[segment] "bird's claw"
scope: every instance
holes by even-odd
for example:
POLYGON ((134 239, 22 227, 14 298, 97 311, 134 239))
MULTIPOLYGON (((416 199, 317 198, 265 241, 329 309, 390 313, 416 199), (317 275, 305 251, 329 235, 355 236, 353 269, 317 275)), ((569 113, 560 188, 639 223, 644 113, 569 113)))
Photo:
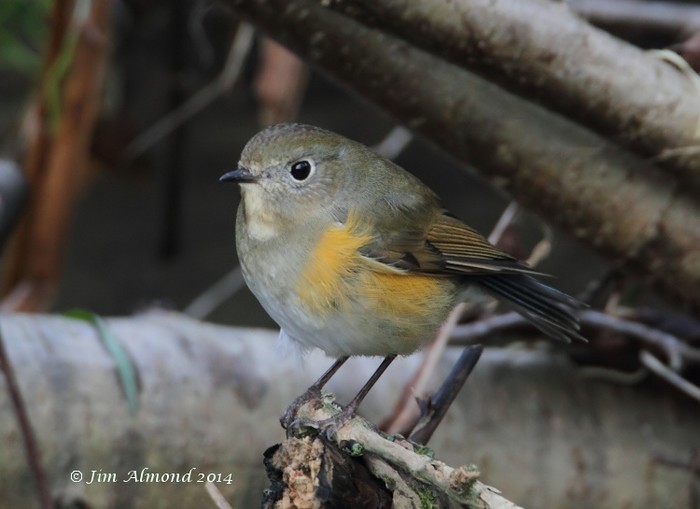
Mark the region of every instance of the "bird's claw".
POLYGON ((345 407, 332 417, 313 423, 315 427, 319 430, 319 434, 323 434, 328 441, 334 441, 337 430, 339 428, 352 418, 355 414, 355 408, 349 406, 345 407))
POLYGON ((289 432, 290 432, 292 428, 298 430, 302 427, 309 427, 307 426, 301 426, 302 420, 297 419, 297 413, 300 407, 313 400, 321 400, 321 390, 312 386, 308 390, 298 397, 293 400, 280 418, 280 422, 283 428, 289 432))

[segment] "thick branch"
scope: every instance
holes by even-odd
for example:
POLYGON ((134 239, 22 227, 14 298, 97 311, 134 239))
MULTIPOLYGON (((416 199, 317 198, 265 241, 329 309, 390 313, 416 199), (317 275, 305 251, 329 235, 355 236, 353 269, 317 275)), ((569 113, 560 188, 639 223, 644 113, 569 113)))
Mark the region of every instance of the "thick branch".
MULTIPOLYGON (((418 2, 403 0, 355 0, 372 14, 372 23, 395 31, 410 41, 496 81, 506 88, 537 99, 547 106, 574 118, 650 156, 664 156, 669 150, 698 145, 700 141, 700 92, 687 75, 665 62, 586 23, 562 3, 549 0, 469 0, 458 2, 447 0, 422 0, 418 2)), ((700 158, 697 151, 681 152, 671 161, 678 177, 700 188, 700 158)))
POLYGON ((459 158, 474 165, 496 184, 511 192, 521 201, 608 255, 624 261, 640 275, 646 276, 668 295, 686 300, 700 310, 700 210, 697 201, 677 194, 673 185, 646 162, 585 129, 509 94, 467 72, 419 50, 400 40, 370 29, 343 16, 305 0, 285 1, 281 0, 259 1, 228 0, 230 4, 272 35, 374 102, 380 104, 408 126, 428 137, 459 158))
POLYGON ((609 31, 635 32, 647 34, 651 33, 662 34, 677 40, 687 37, 700 30, 700 7, 692 3, 651 0, 567 0, 568 5, 592 23, 609 31))
MULTIPOLYGON (((53 138, 49 136, 45 123, 49 123, 48 109, 44 97, 38 97, 37 120, 42 124, 29 144, 30 150, 25 159, 25 171, 32 188, 32 198, 25 223, 14 244, 5 278, 10 295, 5 302, 5 307, 30 311, 45 309, 53 299, 60 275, 63 249, 75 200, 85 177, 86 165, 92 133, 99 113, 110 29, 110 2, 94 2, 86 12, 78 8, 73 19, 74 26, 56 28, 56 32, 65 32, 62 51, 71 58, 60 92, 60 111, 57 115, 57 131, 53 138), (76 37, 75 45, 71 52, 71 37, 76 37)), ((53 17, 64 21, 69 11, 53 17)), ((47 57, 47 67, 52 62, 48 59, 58 48, 52 48, 47 57)), ((58 83, 46 82, 45 87, 59 87, 58 83)))
MULTIPOLYGON (((139 413, 132 415, 119 383, 114 364, 90 323, 56 316, 4 315, 1 324, 5 345, 37 437, 53 496, 63 505, 107 508, 212 507, 202 482, 169 483, 71 482, 71 471, 114 473, 121 479, 131 471, 167 472, 232 473, 232 483, 215 482, 234 508, 259 507, 260 494, 267 484, 261 463, 261 451, 284 438, 277 419, 287 405, 330 365, 330 360, 317 351, 306 358, 303 367, 292 355, 280 360, 275 351, 276 332, 215 326, 191 320, 174 313, 154 313, 104 322, 129 355, 139 376, 139 413)), ((460 465, 472 460, 482 467, 483 481, 498 487, 507 497, 527 507, 562 507, 570 503, 601 509, 628 507, 693 507, 691 489, 695 474, 655 462, 658 457, 687 462, 687 451, 699 447, 697 407, 666 385, 619 386, 581 378, 572 363, 543 351, 491 348, 486 351, 430 443, 437 456, 447 464, 460 465)), ((29 507, 36 499, 4 379, 0 377, 0 496, 3 507, 29 507)), ((360 410, 370 421, 379 422, 392 407, 401 389, 421 363, 420 355, 398 359, 367 397, 360 410)), ((351 359, 329 384, 340 402, 347 402, 376 366, 376 359, 351 359)), ((436 387, 455 363, 460 351, 448 348, 429 386, 436 387)))

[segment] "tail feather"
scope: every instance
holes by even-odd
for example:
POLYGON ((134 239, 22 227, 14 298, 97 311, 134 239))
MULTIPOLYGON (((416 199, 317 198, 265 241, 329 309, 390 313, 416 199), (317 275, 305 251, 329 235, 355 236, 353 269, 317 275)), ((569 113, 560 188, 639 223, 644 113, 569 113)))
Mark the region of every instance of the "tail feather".
POLYGON ((544 333, 553 338, 568 342, 574 339, 587 340, 579 334, 580 327, 577 312, 585 307, 585 304, 566 294, 544 284, 529 275, 513 275, 499 274, 478 277, 478 284, 496 297, 503 300, 529 320, 544 333))

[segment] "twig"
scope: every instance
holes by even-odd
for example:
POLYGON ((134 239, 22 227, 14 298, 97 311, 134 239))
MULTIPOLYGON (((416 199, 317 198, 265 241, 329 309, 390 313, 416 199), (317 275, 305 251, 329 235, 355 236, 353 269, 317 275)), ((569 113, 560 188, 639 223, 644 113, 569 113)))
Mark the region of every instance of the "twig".
POLYGON ((239 75, 243 64, 252 44, 254 32, 254 28, 246 23, 241 23, 231 46, 225 66, 217 78, 202 88, 180 107, 166 115, 132 141, 125 150, 125 159, 135 159, 153 145, 165 137, 193 116, 202 110, 232 86, 239 75))
POLYGON ((695 400, 700 402, 700 387, 696 386, 685 379, 656 358, 656 357, 647 351, 643 350, 639 355, 641 363, 658 376, 666 381, 695 400))
POLYGON ((452 334, 459 320, 466 309, 466 303, 460 303, 453 310, 440 328, 436 337, 426 350, 423 360, 415 374, 405 385, 400 398, 395 407, 390 420, 384 422, 380 427, 390 434, 398 433, 406 435, 413 429, 419 417, 418 408, 413 404, 414 398, 423 396, 427 389, 427 385, 430 380, 452 334))
MULTIPOLYGON (((669 362, 668 367, 645 349, 639 352, 640 363, 651 371, 694 399, 700 401, 700 388, 685 379, 678 373, 686 361, 700 362, 700 351, 691 347, 674 336, 642 324, 609 315, 596 311, 589 310, 579 313, 581 325, 606 329, 623 334, 627 337, 638 340, 647 345, 661 349, 667 357, 669 362)), ((472 323, 456 327, 452 339, 455 344, 471 344, 482 339, 486 336, 514 328, 530 325, 527 320, 516 313, 512 312, 494 316, 472 323)))
POLYGON ((245 285, 240 265, 238 265, 208 288, 191 302, 183 311, 185 314, 198 319, 203 319, 211 313, 225 301, 231 297, 241 289, 245 285))
POLYGON ((700 451, 694 448, 691 452, 691 458, 687 460, 676 459, 663 456, 658 456, 654 458, 654 462, 660 464, 674 468, 692 472, 696 476, 700 475, 700 451))
POLYGON ((608 315, 597 311, 589 310, 580 313, 580 319, 582 324, 590 326, 608 329, 638 340, 649 346, 657 347, 663 351, 667 357, 670 368, 677 372, 681 370, 685 361, 700 362, 700 351, 691 347, 673 335, 647 326, 643 324, 608 315))
MULTIPOLYGON (((467 465, 454 468, 425 454, 419 446, 414 446, 408 441, 393 440, 376 431, 370 423, 356 415, 338 426, 335 430, 335 443, 342 449, 347 450, 348 444, 352 444, 352 450, 359 454, 372 455, 380 458, 395 470, 404 473, 420 483, 424 483, 464 507, 486 509, 517 509, 516 505, 501 496, 498 491, 478 481, 479 472, 474 465, 467 465)), ((312 401, 300 407, 298 416, 302 422, 316 423, 333 417, 339 411, 337 407, 325 400, 323 405, 316 401, 312 401)), ((319 433, 319 439, 326 440, 326 433, 319 433)))
POLYGON ((516 201, 511 201, 501 215, 499 219, 488 237, 489 242, 495 245, 497 245, 508 227, 509 227, 521 210, 516 201))
POLYGON ((359 424, 355 421, 354 425, 344 426, 337 430, 337 443, 347 442, 353 440, 361 444, 365 451, 378 455, 399 469, 410 473, 421 481, 433 486, 441 492, 447 493, 452 498, 462 503, 469 504, 473 496, 465 495, 473 490, 477 492, 490 492, 490 488, 475 480, 475 473, 473 467, 463 466, 456 469, 434 459, 427 455, 419 454, 385 438, 370 429, 366 423, 359 424), (471 489, 458 485, 453 481, 464 478, 464 484, 474 483, 471 489))
POLYGON ((635 385, 647 378, 649 371, 643 367, 633 372, 625 372, 620 370, 607 368, 599 366, 586 366, 578 369, 577 374, 581 379, 598 380, 605 381, 627 386, 635 385))
MULTIPOLYGON (((669 366, 675 371, 680 371, 685 361, 700 362, 700 351, 691 347, 676 337, 672 335, 636 322, 608 315, 597 311, 589 310, 580 313, 579 318, 582 325, 592 327, 607 329, 637 340, 649 346, 656 347, 662 350, 668 358, 669 366)), ((530 325, 527 320, 514 312, 510 312, 486 318, 469 324, 457 326, 452 337, 453 343, 458 345, 475 343, 487 336, 508 330, 530 325)))
POLYGON ((610 294, 620 286, 623 277, 619 267, 614 267, 607 271, 600 277, 590 282, 577 298, 594 308, 603 306, 609 299, 610 294))
POLYGON ((441 387, 430 399, 423 404, 423 414, 409 440, 425 445, 430 439, 459 392, 476 365, 484 348, 480 345, 474 346, 465 348, 457 362, 441 387))
POLYGON ((233 509, 232 507, 224 497, 217 487, 213 482, 209 481, 205 483, 205 488, 208 494, 218 509, 233 509))
POLYGON ((552 248, 552 230, 545 223, 541 223, 543 235, 541 240, 537 242, 537 243, 532 250, 530 255, 525 262, 532 267, 536 266, 550 255, 552 248))
POLYGON ((373 147, 374 151, 378 154, 388 159, 393 160, 400 155, 406 147, 410 144, 413 139, 413 135, 411 131, 402 126, 395 126, 387 135, 383 140, 373 147))
POLYGON ((309 70, 305 62, 287 48, 270 38, 265 38, 260 42, 258 72, 254 79, 254 92, 258 102, 258 123, 263 126, 292 121, 296 118, 305 93, 309 70))
POLYGON ((508 312, 487 317, 471 323, 459 325, 455 328, 451 339, 451 343, 458 346, 475 344, 475 343, 484 339, 488 336, 500 333, 504 331, 524 327, 531 324, 528 320, 515 312, 508 312))
POLYGON ((28 462, 37 485, 42 509, 52 509, 54 506, 40 452, 27 410, 18 385, 14 370, 6 351, 0 326, 0 370, 5 376, 7 388, 20 429, 28 462))
POLYGON ((205 28, 205 18, 212 8, 212 4, 208 2, 194 2, 189 17, 187 31, 197 55, 197 59, 207 67, 211 65, 215 58, 215 53, 213 45, 207 36, 205 28))
POLYGON ((655 308, 648 308, 644 307, 636 308, 630 308, 618 307, 616 316, 644 324, 681 338, 689 343, 693 343, 700 340, 700 317, 694 317, 690 315, 672 311, 655 308))

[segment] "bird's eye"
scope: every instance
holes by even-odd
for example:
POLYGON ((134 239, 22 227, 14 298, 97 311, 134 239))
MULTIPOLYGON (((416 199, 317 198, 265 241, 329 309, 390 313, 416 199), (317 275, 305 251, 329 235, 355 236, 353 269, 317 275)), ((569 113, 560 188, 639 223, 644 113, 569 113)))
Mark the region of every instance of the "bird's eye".
POLYGON ((293 178, 298 181, 302 181, 307 179, 311 174, 314 168, 311 162, 307 160, 301 160, 292 164, 290 168, 290 172, 293 178))

